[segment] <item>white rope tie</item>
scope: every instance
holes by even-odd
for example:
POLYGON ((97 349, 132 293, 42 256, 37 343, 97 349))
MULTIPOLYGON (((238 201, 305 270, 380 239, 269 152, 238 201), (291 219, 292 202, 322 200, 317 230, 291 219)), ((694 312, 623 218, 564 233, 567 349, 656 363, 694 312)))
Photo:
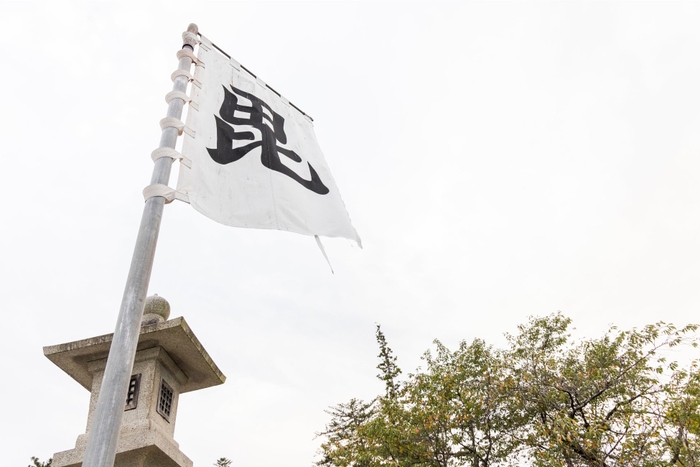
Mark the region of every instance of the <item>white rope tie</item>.
POLYGON ((190 58, 195 65, 204 67, 204 63, 199 60, 189 48, 185 48, 179 50, 176 55, 178 59, 186 58, 190 58))
POLYGON ((189 80, 187 81, 192 81, 193 78, 189 71, 187 70, 178 69, 171 74, 171 80, 174 82, 177 77, 180 76, 184 76, 189 80))
POLYGON ((143 191, 144 200, 146 201, 151 198, 156 197, 164 197, 166 205, 170 203, 175 199, 189 203, 188 196, 185 194, 177 191, 169 186, 162 184, 153 184, 144 188, 143 191))
POLYGON ((165 97, 166 103, 170 103, 172 100, 177 98, 183 100, 184 103, 189 105, 196 110, 200 110, 198 104, 191 99, 187 94, 181 91, 172 91, 167 93, 165 97))
POLYGON ((166 147, 155 149, 151 154, 151 159, 155 162, 159 159, 164 157, 168 157, 174 160, 179 160, 184 165, 189 168, 191 168, 191 160, 185 157, 179 152, 174 149, 166 147))
MULTIPOLYGON (((201 88, 201 83, 190 74, 188 70, 182 70, 178 69, 171 74, 171 80, 174 82, 176 78, 180 76, 184 76, 197 87, 201 88)), ((197 68, 198 71, 201 68, 197 68)))
POLYGON ((193 138, 195 137, 195 131, 186 126, 182 121, 174 117, 166 117, 160 120, 160 124, 161 130, 172 127, 178 129, 178 135, 182 135, 183 131, 189 136, 193 138))
POLYGON ((189 103, 192 101, 191 100, 187 94, 181 91, 171 91, 166 94, 165 99, 166 103, 170 103, 173 99, 177 98, 181 99, 185 103, 189 103))
POLYGON ((182 33, 182 35, 183 43, 191 46, 194 47, 195 45, 200 43, 200 40, 198 38, 197 34, 194 33, 189 31, 186 31, 182 33))
POLYGON ((165 95, 165 100, 169 105, 171 100, 176 99, 181 99, 185 104, 189 104, 195 110, 199 110, 199 105, 195 102, 192 101, 188 95, 181 91, 171 91, 165 95))
POLYGON ((146 201, 151 198, 159 196, 165 198, 166 205, 171 202, 175 199, 175 190, 167 185, 159 184, 155 184, 147 186, 143 190, 143 194, 145 202, 146 201))

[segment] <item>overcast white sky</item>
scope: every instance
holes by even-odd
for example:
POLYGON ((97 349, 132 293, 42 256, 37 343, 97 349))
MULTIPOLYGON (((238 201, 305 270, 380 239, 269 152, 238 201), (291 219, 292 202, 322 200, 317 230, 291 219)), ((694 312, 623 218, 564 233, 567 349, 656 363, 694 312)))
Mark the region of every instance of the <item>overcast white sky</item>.
POLYGON ((181 396, 175 437, 182 451, 200 467, 224 456, 245 467, 310 466, 319 443, 313 436, 328 421, 323 409, 352 397, 371 398, 383 388, 376 377, 375 323, 381 323, 404 371, 413 371, 435 337, 449 346, 478 337, 497 344, 529 316, 561 311, 572 318, 581 335, 595 335, 613 323, 627 328, 661 320, 682 324, 699 321, 700 239, 700 4, 667 2, 446 3, 272 2, 46 3, 0 2, 4 36, 3 111, 1 115, 3 214, 0 226, 0 303, 3 337, 0 341, 2 466, 16 466, 72 448, 85 427, 89 394, 43 356, 41 347, 113 332, 143 203, 141 191, 151 178, 151 151, 157 147, 181 33, 193 21, 200 31, 314 118, 316 133, 365 250, 341 239, 324 240, 336 274, 331 275, 312 238, 283 232, 234 229, 215 224, 180 202, 166 207, 150 290, 171 301, 172 317, 184 316, 229 381, 224 385, 181 396))

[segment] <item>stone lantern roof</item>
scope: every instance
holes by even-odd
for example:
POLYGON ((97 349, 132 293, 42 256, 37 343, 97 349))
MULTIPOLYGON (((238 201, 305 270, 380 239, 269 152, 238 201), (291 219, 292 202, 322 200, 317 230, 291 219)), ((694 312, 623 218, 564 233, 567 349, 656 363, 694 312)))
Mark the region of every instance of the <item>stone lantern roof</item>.
MULTIPOLYGON (((222 384, 226 379, 182 317, 169 320, 170 307, 167 301, 157 295, 147 299, 131 378, 124 406, 124 413, 116 450, 115 467, 192 467, 192 461, 179 450, 179 444, 173 439, 180 394, 222 384)), ((113 334, 107 334, 82 340, 44 347, 44 355, 91 393, 86 432, 78 436, 74 449, 55 453, 52 464, 56 467, 79 467, 82 463, 95 409, 100 391, 113 334)))

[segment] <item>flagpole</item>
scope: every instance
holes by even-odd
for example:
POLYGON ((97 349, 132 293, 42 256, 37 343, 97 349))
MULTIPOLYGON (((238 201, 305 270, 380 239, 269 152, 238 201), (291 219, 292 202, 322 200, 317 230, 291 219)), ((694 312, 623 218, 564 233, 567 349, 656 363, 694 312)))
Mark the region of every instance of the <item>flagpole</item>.
MULTIPOLYGON (((86 467, 113 467, 128 388, 136 352, 145 300, 152 269, 165 200, 164 196, 153 196, 146 200, 113 338, 100 391, 91 424, 88 430, 88 440, 82 465, 86 467)), ((173 160, 168 157, 161 157, 156 160, 151 179, 151 185, 168 185, 173 160)), ((175 127, 167 127, 162 130, 159 148, 175 148, 178 132, 175 127)), ((182 98, 174 98, 168 104, 167 116, 180 120, 185 102, 182 98)), ((193 36, 199 30, 195 24, 190 24, 183 38, 183 49, 188 48, 193 52, 195 43, 193 36)), ((185 93, 189 80, 187 76, 179 75, 174 78, 173 91, 185 93)), ((189 71, 193 60, 183 55, 179 62, 178 70, 189 71)))

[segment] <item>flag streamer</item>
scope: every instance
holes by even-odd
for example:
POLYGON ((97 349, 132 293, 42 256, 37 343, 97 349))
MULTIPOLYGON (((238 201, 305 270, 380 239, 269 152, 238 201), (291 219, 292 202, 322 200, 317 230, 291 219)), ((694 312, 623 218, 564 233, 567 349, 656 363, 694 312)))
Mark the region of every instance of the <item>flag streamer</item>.
POLYGON ((319 237, 320 236, 315 235, 314 236, 316 243, 330 268, 332 274, 334 274, 334 271, 331 263, 328 256, 327 255, 324 247, 319 237))

